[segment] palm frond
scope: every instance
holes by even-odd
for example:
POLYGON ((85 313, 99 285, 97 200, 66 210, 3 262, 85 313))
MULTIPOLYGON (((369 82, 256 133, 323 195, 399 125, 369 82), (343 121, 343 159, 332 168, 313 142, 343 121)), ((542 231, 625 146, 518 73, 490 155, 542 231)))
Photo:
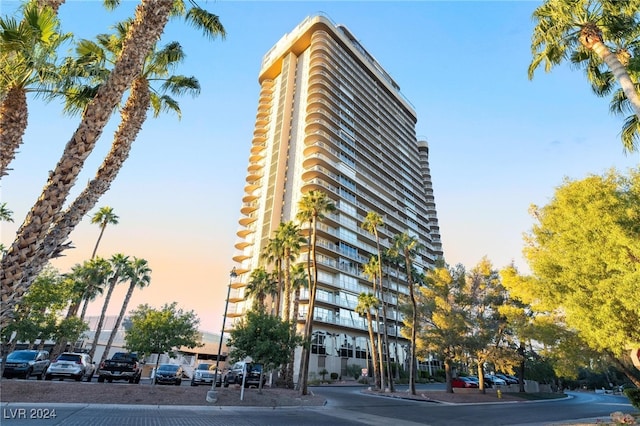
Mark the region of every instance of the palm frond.
POLYGON ((223 40, 226 36, 226 32, 218 16, 196 5, 188 11, 185 16, 185 20, 196 28, 202 30, 205 35, 212 40, 219 37, 223 40))
POLYGON ((640 121, 637 116, 638 115, 633 114, 627 117, 624 123, 623 128, 621 132, 621 139, 625 153, 637 152, 640 140, 640 121))

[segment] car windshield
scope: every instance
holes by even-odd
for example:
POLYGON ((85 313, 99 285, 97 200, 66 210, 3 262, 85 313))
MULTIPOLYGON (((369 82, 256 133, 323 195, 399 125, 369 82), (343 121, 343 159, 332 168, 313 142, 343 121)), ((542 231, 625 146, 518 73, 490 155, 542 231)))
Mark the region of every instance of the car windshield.
POLYGON ((215 371, 215 365, 209 364, 199 364, 197 368, 198 370, 211 371, 215 371))
POLYGON ((173 372, 177 371, 178 367, 178 365, 174 365, 168 364, 170 365, 161 365, 158 370, 159 371, 164 371, 173 372))
POLYGON ((24 361, 33 360, 36 358, 37 354, 36 352, 28 352, 19 351, 8 354, 7 361, 24 361))
POLYGON ((69 354, 61 354, 57 359, 57 361, 71 361, 76 362, 80 360, 80 356, 79 355, 69 354))

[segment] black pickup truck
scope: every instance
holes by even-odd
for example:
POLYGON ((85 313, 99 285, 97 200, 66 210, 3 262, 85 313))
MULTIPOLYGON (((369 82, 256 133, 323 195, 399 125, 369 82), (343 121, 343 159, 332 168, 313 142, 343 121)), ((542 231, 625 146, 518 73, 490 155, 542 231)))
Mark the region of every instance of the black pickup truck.
POLYGON ((127 380, 131 383, 140 383, 142 368, 141 364, 136 353, 116 352, 111 359, 106 360, 99 366, 98 373, 98 382, 103 382, 106 380, 110 383, 114 380, 127 380))

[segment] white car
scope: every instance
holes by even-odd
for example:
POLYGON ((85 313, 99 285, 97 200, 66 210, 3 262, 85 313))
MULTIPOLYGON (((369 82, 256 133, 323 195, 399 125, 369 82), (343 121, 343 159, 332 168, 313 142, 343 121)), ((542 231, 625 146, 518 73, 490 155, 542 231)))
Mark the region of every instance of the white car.
POLYGON ((88 354, 82 353, 74 353, 66 352, 59 355, 57 359, 49 365, 45 375, 45 380, 51 380, 55 378, 62 380, 66 378, 70 378, 79 381, 85 380, 90 382, 96 369, 95 364, 91 359, 88 354))
POLYGON ((487 379, 492 385, 493 386, 506 386, 507 384, 505 380, 493 375, 485 375, 485 379, 487 379))

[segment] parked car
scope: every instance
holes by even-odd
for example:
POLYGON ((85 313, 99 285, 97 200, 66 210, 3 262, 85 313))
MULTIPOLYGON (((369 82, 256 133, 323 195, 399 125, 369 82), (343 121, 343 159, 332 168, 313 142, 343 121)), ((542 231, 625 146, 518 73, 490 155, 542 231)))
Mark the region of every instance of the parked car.
POLYGON ((180 365, 174 364, 160 364, 155 372, 154 379, 155 384, 170 384, 180 386, 182 381, 183 373, 183 369, 180 365))
POLYGON ((49 352, 36 350, 16 350, 9 354, 7 357, 3 373, 3 377, 9 378, 18 377, 28 379, 33 375, 37 376, 37 380, 42 380, 46 371, 50 364, 49 356, 49 352))
POLYGON ((136 384, 140 382, 142 371, 142 363, 140 362, 136 353, 122 352, 115 352, 111 358, 101 363, 97 371, 98 377, 98 382, 103 382, 106 380, 110 383, 114 380, 128 380, 129 383, 136 384))
MULTIPOLYGON (((491 382, 484 378, 484 388, 487 389, 487 388, 491 388, 491 382)), ((468 376, 469 379, 479 384, 479 378, 476 376, 468 376)))
POLYGON ((507 384, 508 385, 515 384, 519 384, 519 380, 516 377, 500 373, 496 373, 495 376, 504 380, 507 384))
POLYGON ((65 352, 59 355, 55 361, 51 363, 45 374, 45 380, 51 380, 55 378, 62 380, 66 378, 71 378, 77 381, 82 381, 83 379, 90 382, 96 369, 95 363, 91 359, 88 354, 80 353, 65 352))
MULTIPOLYGON (((254 363, 236 362, 225 376, 223 382, 223 386, 227 387, 231 384, 243 384, 243 375, 246 370, 246 380, 244 381, 245 387, 255 386, 258 387, 260 383, 260 379, 262 371, 262 364, 254 363)), ((262 385, 264 386, 267 377, 262 376, 262 385)))
POLYGON ((486 376, 485 374, 485 379, 490 382, 492 386, 506 386, 506 381, 494 375, 487 374, 486 376))
POLYGON ((205 384, 208 385, 212 385, 213 381, 217 378, 216 383, 216 387, 220 387, 222 384, 222 374, 219 369, 216 376, 216 368, 214 364, 200 363, 196 368, 193 373, 191 381, 191 386, 196 386, 205 384))
POLYGON ((478 382, 474 381, 468 377, 464 377, 460 376, 462 377, 457 377, 452 379, 452 387, 457 388, 477 388, 479 387, 478 382))

